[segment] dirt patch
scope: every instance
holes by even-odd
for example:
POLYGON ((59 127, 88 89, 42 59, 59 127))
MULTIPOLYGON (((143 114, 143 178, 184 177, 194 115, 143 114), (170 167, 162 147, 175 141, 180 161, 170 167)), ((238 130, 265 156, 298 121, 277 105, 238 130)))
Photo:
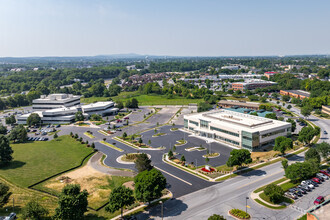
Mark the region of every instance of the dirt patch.
POLYGON ((133 190, 134 190, 134 181, 129 181, 123 184, 123 186, 124 186, 133 190))
POLYGON ((252 152, 251 155, 252 160, 258 160, 256 161, 260 160, 258 161, 262 160, 266 160, 274 158, 275 155, 279 153, 278 152, 271 150, 270 151, 262 152, 252 152))

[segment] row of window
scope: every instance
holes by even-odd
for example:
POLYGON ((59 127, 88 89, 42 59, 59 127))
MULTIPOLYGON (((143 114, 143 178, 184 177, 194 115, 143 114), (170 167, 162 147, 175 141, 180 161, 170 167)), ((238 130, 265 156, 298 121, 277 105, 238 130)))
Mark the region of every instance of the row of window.
POLYGON ((280 133, 283 133, 287 130, 285 129, 280 129, 282 130, 278 130, 273 132, 267 133, 262 135, 262 139, 263 138, 271 136, 276 135, 280 133))
POLYGON ((193 124, 197 126, 199 125, 198 122, 197 122, 190 120, 189 119, 189 123, 193 124))
POLYGON ((234 136, 239 137, 239 134, 237 133, 232 132, 218 128, 214 127, 211 126, 210 129, 213 130, 214 130, 224 133, 234 136))
POLYGON ((200 126, 203 128, 208 128, 208 121, 200 120, 200 126))
POLYGON ((235 145, 239 146, 239 142, 234 141, 220 136, 216 135, 215 134, 215 139, 223 140, 223 141, 234 144, 235 145))

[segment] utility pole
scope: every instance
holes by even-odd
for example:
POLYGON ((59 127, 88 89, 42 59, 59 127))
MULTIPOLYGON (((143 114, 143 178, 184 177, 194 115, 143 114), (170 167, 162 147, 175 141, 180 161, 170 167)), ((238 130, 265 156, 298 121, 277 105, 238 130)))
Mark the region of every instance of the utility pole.
POLYGON ((163 220, 163 201, 160 201, 161 205, 161 219, 163 220))
POLYGON ((248 209, 247 203, 247 199, 248 201, 249 197, 246 197, 246 214, 247 212, 247 207, 248 209))

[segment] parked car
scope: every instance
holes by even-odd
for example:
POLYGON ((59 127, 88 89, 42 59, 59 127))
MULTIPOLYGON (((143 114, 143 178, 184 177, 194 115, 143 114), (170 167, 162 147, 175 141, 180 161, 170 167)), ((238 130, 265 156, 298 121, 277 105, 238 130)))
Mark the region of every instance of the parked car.
POLYGON ((313 180, 312 181, 316 182, 318 184, 322 183, 321 182, 321 180, 319 178, 315 177, 311 179, 313 180))
POLYGON ((61 125, 59 124, 54 127, 58 128, 62 126, 61 125))
POLYGON ((48 141, 48 138, 46 137, 45 136, 44 141, 48 141))
POLYGON ((327 131, 324 131, 324 134, 327 135, 328 134, 327 131))
POLYGON ((36 132, 35 135, 40 135, 40 133, 38 132, 36 132))
POLYGON ((313 189, 314 189, 314 185, 310 183, 307 181, 303 181, 302 180, 301 185, 306 186, 308 186, 308 188, 313 189))
POLYGON ((324 202, 324 197, 322 196, 320 196, 316 198, 314 202, 314 205, 318 205, 324 202))
POLYGON ((327 170, 328 173, 330 173, 330 167, 328 167, 327 170))
POLYGON ((330 178, 328 176, 322 173, 319 173, 319 177, 320 175, 324 180, 328 180, 330 178))
POLYGON ((314 187, 317 187, 318 185, 319 184, 311 180, 307 180, 309 183, 314 185, 314 187))
POLYGON ((130 118, 128 117, 124 117, 125 120, 128 120, 130 118))
POLYGON ((294 188, 292 188, 288 190, 289 192, 293 193, 298 196, 300 197, 303 196, 301 192, 294 188))
POLYGON ((305 190, 307 193, 307 191, 311 191, 311 188, 307 185, 299 185, 298 188, 305 190))
POLYGON ((329 174, 326 170, 320 170, 320 174, 321 173, 327 176, 330 176, 330 172, 329 174))
POLYGON ((16 215, 16 213, 12 213, 14 212, 10 213, 11 214, 3 219, 5 220, 13 220, 17 218, 16 215))
POLYGON ((298 197, 293 193, 289 192, 285 192, 284 195, 289 198, 296 200, 298 197))
POLYGON ((119 128, 117 129, 115 130, 117 131, 123 131, 119 128))

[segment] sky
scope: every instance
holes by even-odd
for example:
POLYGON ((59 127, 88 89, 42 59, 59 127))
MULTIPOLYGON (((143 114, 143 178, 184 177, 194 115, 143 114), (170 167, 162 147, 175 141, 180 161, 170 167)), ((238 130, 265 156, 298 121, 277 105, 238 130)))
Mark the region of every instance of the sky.
POLYGON ((330 53, 330 0, 195 0, 79 0, 0 0, 0 57, 62 56, 86 56, 133 53, 148 55, 188 56, 248 56, 281 55, 326 54, 330 53))

